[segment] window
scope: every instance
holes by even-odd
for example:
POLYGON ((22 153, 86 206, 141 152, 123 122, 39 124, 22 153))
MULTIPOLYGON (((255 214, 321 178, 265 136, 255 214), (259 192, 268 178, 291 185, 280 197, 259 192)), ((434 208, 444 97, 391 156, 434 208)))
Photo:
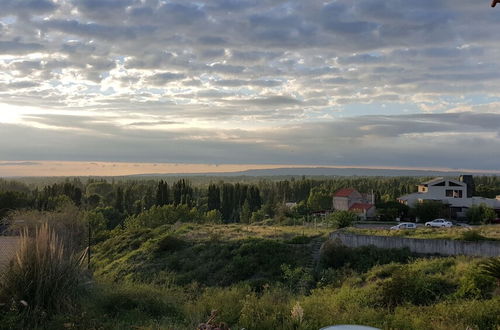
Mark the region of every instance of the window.
POLYGON ((463 191, 461 190, 455 190, 447 189, 446 192, 446 197, 457 198, 462 198, 463 194, 463 191))

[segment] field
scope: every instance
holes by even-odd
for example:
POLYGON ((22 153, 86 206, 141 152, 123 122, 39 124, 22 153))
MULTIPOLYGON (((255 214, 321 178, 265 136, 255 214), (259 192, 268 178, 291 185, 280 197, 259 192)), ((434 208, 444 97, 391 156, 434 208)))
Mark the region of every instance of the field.
MULTIPOLYGON (((225 323, 232 329, 294 329, 315 330, 332 324, 363 324, 385 329, 495 329, 500 323, 500 296, 495 279, 482 275, 479 271, 483 258, 459 257, 418 257, 403 249, 386 250, 369 247, 352 249, 326 243, 317 266, 312 258, 318 242, 323 242, 332 228, 296 226, 221 224, 174 223, 151 228, 118 228, 109 232, 96 243, 92 250, 93 279, 91 283, 85 280, 85 290, 78 292, 78 300, 48 319, 38 316, 44 328, 89 329, 196 329, 198 325, 208 319, 214 309, 218 312, 213 324, 225 323)), ((7 329, 24 324, 31 327, 24 315, 0 308, 0 314, 6 321, 3 326, 7 329)))
POLYGON ((345 230, 351 233, 363 235, 393 236, 423 239, 442 239, 465 240, 500 240, 500 225, 482 225, 484 226, 464 227, 440 228, 432 228, 422 227, 412 230, 400 230, 378 229, 357 228, 353 227, 347 228, 345 230))

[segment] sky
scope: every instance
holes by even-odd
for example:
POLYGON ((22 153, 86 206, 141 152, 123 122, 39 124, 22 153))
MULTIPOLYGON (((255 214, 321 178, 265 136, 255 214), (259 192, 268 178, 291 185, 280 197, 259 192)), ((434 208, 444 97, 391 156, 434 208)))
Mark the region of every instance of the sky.
POLYGON ((27 167, 35 175, 39 164, 55 162, 69 166, 62 173, 70 173, 70 164, 88 167, 90 163, 123 164, 197 164, 209 172, 216 166, 231 164, 259 168, 263 165, 304 165, 499 170, 500 166, 500 8, 490 8, 489 1, 451 0, 338 0, 334 1, 230 0, 183 1, 133 0, 2 0, 0 15, 0 160, 10 166, 0 166, 0 176, 12 175, 17 165, 27 167))

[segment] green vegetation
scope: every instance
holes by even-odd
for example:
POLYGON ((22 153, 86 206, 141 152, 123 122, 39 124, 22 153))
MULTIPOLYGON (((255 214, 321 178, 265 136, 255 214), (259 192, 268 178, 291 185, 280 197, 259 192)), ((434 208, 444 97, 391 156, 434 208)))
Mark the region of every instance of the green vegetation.
POLYGON ((468 217, 470 223, 473 224, 484 224, 489 223, 497 217, 497 216, 494 210, 486 205, 484 204, 480 204, 482 205, 474 205, 470 207, 467 211, 467 219, 468 217))
MULTIPOLYGON (((26 228, 23 248, 16 260, 0 280, 0 329, 22 328, 71 329, 196 329, 201 322, 236 329, 318 329, 326 325, 352 323, 389 329, 495 329, 500 323, 500 286, 497 260, 465 257, 418 257, 403 249, 386 250, 370 247, 352 249, 329 242, 319 249, 333 227, 355 233, 427 238, 444 238, 468 240, 500 239, 500 227, 494 225, 448 229, 425 228, 403 231, 359 229, 350 227, 355 217, 351 212, 335 212, 324 221, 311 212, 331 208, 331 194, 340 188, 353 187, 365 192, 374 189, 381 219, 389 220, 418 213, 422 219, 442 211, 441 205, 425 205, 421 210, 411 209, 393 201, 395 197, 411 192, 420 178, 294 178, 278 180, 248 179, 226 182, 193 177, 196 183, 177 178, 165 180, 109 181, 94 178, 84 181, 47 179, 30 184, 0 180, 0 208, 14 230, 21 226, 26 228), (81 257, 90 242, 92 254, 89 273, 83 270, 81 257), (284 202, 296 202, 290 208, 284 202)), ((484 192, 489 179, 479 178, 479 186, 484 192)), ((493 187, 500 187, 500 182, 490 179, 493 187)))
POLYGON ((348 227, 353 225, 358 218, 356 214, 350 211, 336 211, 328 216, 327 221, 329 223, 335 228, 339 229, 348 227))
POLYGON ((351 233, 363 235, 391 236, 424 239, 448 239, 472 241, 485 240, 500 240, 500 226, 494 225, 484 225, 482 226, 476 226, 472 228, 466 227, 440 228, 435 228, 421 227, 416 229, 406 230, 386 230, 376 229, 354 228, 352 227, 343 229, 351 233))
POLYGON ((21 237, 20 249, 14 261, 3 276, 0 286, 0 301, 4 307, 17 312, 12 314, 12 320, 1 326, 17 327, 21 325, 29 327, 44 322, 47 317, 55 313, 68 312, 74 308, 77 296, 83 292, 84 272, 83 267, 85 254, 75 254, 59 235, 46 223, 35 231, 32 237, 26 228, 21 237))
MULTIPOLYGON (((153 228, 118 228, 108 233, 109 238, 97 244, 93 249, 94 281, 85 294, 70 304, 59 304, 66 298, 51 297, 52 289, 45 291, 47 301, 57 301, 59 306, 74 306, 65 310, 49 309, 42 326, 49 328, 95 329, 158 328, 193 329, 208 319, 214 310, 213 324, 226 324, 233 329, 318 329, 326 325, 349 323, 364 324, 382 328, 427 329, 491 329, 500 324, 500 300, 497 274, 487 267, 487 259, 465 257, 427 258, 416 257, 406 250, 385 250, 372 247, 350 249, 330 242, 323 247, 318 269, 309 268, 315 239, 323 238, 324 230, 289 226, 231 225, 176 223, 163 225, 153 228)), ((8 321, 10 325, 18 325, 23 315, 18 307, 0 308, 0 318, 8 321)), ((75 285, 71 289, 63 288, 56 291, 73 296, 75 285)), ((1 297, 6 297, 10 291, 5 290, 1 297)))

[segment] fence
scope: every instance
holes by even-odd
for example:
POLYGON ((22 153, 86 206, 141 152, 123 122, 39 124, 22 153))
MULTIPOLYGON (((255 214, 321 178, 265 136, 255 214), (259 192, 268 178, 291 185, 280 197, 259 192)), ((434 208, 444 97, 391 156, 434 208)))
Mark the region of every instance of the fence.
POLYGON ((500 256, 500 242, 494 241, 467 242, 465 241, 436 239, 417 239, 398 237, 379 236, 367 235, 360 235, 338 232, 334 232, 330 234, 330 240, 339 241, 344 245, 348 247, 375 246, 379 248, 407 248, 412 252, 419 254, 436 254, 452 256, 457 255, 492 257, 500 256))

